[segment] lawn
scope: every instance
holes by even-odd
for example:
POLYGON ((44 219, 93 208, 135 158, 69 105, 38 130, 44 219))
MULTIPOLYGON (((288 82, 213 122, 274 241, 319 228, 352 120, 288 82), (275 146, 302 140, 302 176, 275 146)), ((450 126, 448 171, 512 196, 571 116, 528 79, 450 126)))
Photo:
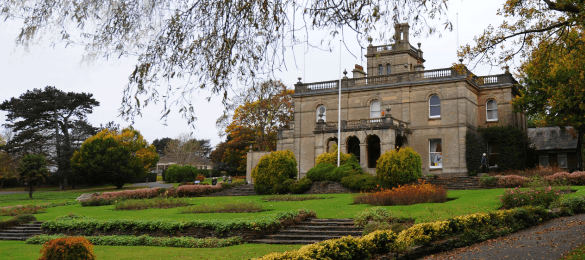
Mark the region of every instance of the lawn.
MULTIPOLYGON (((126 259, 130 260, 139 259, 198 259, 248 259, 262 256, 271 252, 283 252, 289 250, 298 249, 302 245, 274 245, 252 244, 245 244, 235 246, 220 248, 200 248, 196 249, 186 248, 180 248, 132 246, 94 246, 94 251, 96 255, 97 259, 117 259, 122 260, 126 259)), ((29 245, 19 241, 0 241, 0 259, 37 259, 41 256, 39 252, 43 245, 29 245)))
MULTIPOLYGON (((56 217, 72 212, 92 217, 98 219, 158 219, 179 220, 202 219, 223 219, 246 218, 296 209, 305 208, 315 211, 319 218, 353 218, 356 214, 371 206, 367 205, 353 205, 352 194, 324 194, 325 199, 299 201, 265 202, 261 200, 262 196, 230 197, 208 197, 180 198, 192 205, 255 201, 262 205, 267 211, 256 213, 218 213, 184 214, 177 213, 179 208, 163 209, 153 209, 134 211, 113 211, 114 206, 82 207, 80 204, 48 208, 46 213, 35 215, 39 221, 52 220, 56 217)), ((288 246, 245 244, 226 248, 206 249, 195 249, 148 247, 124 247, 96 246, 96 253, 100 259, 157 259, 166 258, 215 259, 238 259, 256 257, 274 251, 280 252, 300 247, 298 246, 288 246)), ((482 190, 461 190, 449 191, 448 196, 451 200, 444 203, 430 203, 405 206, 386 206, 395 216, 414 218, 417 223, 446 219, 456 216, 479 212, 490 212, 499 208, 499 195, 504 194, 504 189, 486 189, 482 190)), ((27 199, 25 194, 0 195, 0 207, 19 204, 35 204, 68 201, 73 200, 86 191, 68 191, 64 192, 36 192, 34 201, 27 199)), ((35 259, 39 257, 38 252, 41 246, 33 245, 26 245, 22 242, 0 242, 0 259, 35 259), (13 248, 19 250, 9 250, 13 248)), ((565 196, 583 196, 585 192, 585 186, 572 186, 577 192, 565 196)))

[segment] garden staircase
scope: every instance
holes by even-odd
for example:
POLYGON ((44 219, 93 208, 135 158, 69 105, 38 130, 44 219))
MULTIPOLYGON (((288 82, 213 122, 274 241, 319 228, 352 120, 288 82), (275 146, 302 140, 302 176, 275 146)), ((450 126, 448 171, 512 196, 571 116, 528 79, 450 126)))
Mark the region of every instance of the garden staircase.
POLYGON ((290 226, 274 234, 266 235, 260 239, 251 241, 252 243, 275 244, 309 244, 350 235, 356 237, 360 237, 362 234, 362 229, 358 227, 355 227, 352 219, 307 219, 307 220, 300 222, 296 225, 290 226))
POLYGON ((244 184, 246 185, 242 185, 234 187, 217 192, 207 195, 210 196, 249 196, 256 195, 253 184, 244 184))
POLYGON ((0 240, 19 240, 23 241, 36 235, 42 235, 41 224, 44 222, 36 221, 32 222, 28 223, 1 230, 0 231, 0 240))

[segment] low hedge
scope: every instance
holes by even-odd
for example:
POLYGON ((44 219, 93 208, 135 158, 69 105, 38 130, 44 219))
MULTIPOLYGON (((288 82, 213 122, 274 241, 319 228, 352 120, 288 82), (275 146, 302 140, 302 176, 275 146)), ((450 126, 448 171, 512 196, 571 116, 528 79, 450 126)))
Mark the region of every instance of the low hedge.
POLYGON ((217 235, 222 235, 234 230, 242 229, 255 230, 261 230, 265 228, 281 227, 281 221, 293 220, 299 216, 312 217, 316 216, 315 212, 305 209, 280 212, 274 214, 266 215, 253 218, 226 220, 205 220, 195 219, 187 221, 147 220, 126 219, 110 220, 84 219, 72 219, 64 221, 47 221, 42 224, 42 229, 54 232, 58 232, 66 230, 82 230, 85 234, 90 235, 96 230, 108 231, 113 230, 148 230, 153 231, 158 230, 165 231, 171 234, 191 228, 206 228, 213 229, 217 235))
MULTIPOLYGON (((215 248, 224 247, 242 244, 244 240, 240 237, 230 237, 225 239, 213 238, 209 238, 201 239, 189 237, 154 237, 146 235, 138 236, 128 236, 124 235, 120 236, 115 235, 111 236, 84 236, 84 238, 90 241, 94 245, 123 246, 150 246, 167 247, 190 248, 215 248)), ((51 240, 59 238, 69 237, 62 234, 56 235, 37 235, 26 240, 25 244, 43 244, 51 240)))
POLYGON ((25 214, 23 215, 16 216, 14 217, 6 220, 0 221, 0 230, 9 228, 33 221, 36 221, 36 218, 31 214, 25 214))
POLYGON ((410 247, 428 245, 431 241, 436 241, 451 237, 457 237, 456 241, 452 246, 464 246, 511 233, 556 217, 585 212, 585 198, 580 197, 561 201, 556 206, 556 210, 548 210, 543 207, 537 207, 529 206, 507 210, 501 210, 489 213, 477 213, 457 217, 443 221, 416 224, 409 228, 397 234, 390 230, 378 230, 360 238, 356 238, 349 236, 338 239, 332 239, 301 247, 297 250, 280 253, 272 253, 256 259, 267 260, 312 259, 370 259, 374 256, 391 252, 406 252, 410 247))
POLYGON ((360 174, 348 176, 341 179, 341 183, 343 186, 355 191, 371 191, 378 190, 380 182, 377 177, 373 175, 368 173, 363 173, 365 174, 360 174))

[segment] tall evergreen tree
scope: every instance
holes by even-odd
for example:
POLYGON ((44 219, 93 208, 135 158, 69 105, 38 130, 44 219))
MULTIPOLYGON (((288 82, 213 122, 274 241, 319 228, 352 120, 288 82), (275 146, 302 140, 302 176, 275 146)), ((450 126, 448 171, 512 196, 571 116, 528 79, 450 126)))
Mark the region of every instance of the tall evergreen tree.
POLYGON ((47 86, 43 89, 34 89, 23 94, 19 97, 6 100, 0 105, 0 109, 8 112, 5 126, 14 130, 14 136, 7 144, 6 150, 11 153, 20 154, 40 153, 50 154, 57 167, 56 174, 59 180, 61 189, 67 183, 67 178, 71 176, 70 159, 76 147, 80 143, 77 139, 95 134, 96 129, 90 126, 85 119, 87 114, 92 113, 94 107, 100 104, 94 99, 90 93, 65 92, 51 86, 47 86))

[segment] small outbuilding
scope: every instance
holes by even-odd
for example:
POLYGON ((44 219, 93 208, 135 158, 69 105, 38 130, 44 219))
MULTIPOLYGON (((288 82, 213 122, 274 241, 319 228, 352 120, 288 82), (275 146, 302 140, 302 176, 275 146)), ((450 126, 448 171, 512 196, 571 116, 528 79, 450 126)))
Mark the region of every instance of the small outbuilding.
POLYGON ((578 141, 577 136, 571 135, 572 127, 565 127, 564 130, 559 127, 540 127, 538 128, 528 128, 527 131, 528 138, 530 139, 531 143, 535 145, 536 151, 538 158, 538 164, 542 166, 558 166, 567 169, 567 171, 573 171, 581 168, 580 162, 579 158, 580 154, 578 150, 578 141))

